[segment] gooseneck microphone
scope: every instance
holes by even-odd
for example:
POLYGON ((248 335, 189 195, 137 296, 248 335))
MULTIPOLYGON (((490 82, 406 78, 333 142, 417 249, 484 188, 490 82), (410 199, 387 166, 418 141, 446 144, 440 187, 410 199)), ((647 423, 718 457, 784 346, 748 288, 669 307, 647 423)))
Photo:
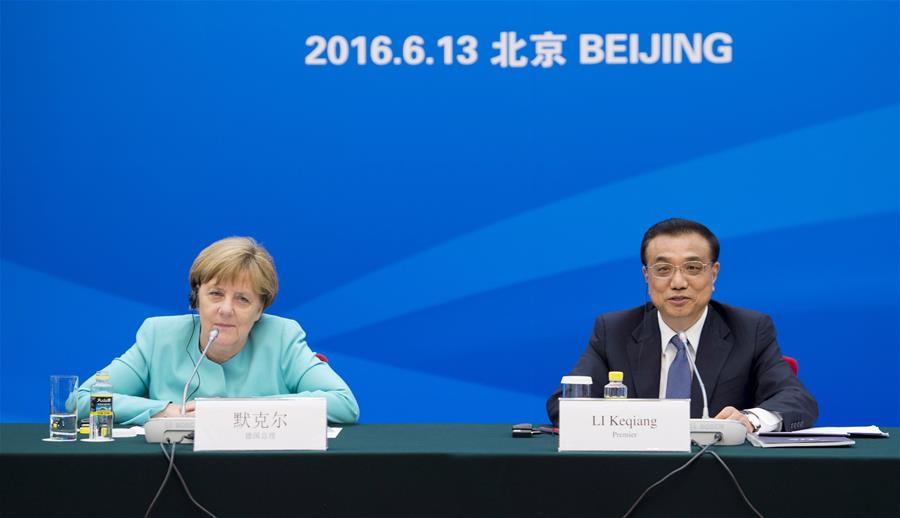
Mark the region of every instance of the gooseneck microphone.
POLYGON ((173 443, 177 444, 184 443, 188 444, 193 442, 193 436, 195 425, 195 416, 186 416, 186 406, 188 390, 193 377, 197 374, 199 367, 211 346, 221 331, 217 328, 213 328, 208 335, 208 341, 201 354, 200 358, 196 363, 193 370, 184 387, 181 409, 178 417, 152 417, 144 424, 145 436, 147 443, 173 443))
POLYGON ((701 391, 703 403, 703 410, 702 419, 709 419, 708 406, 708 401, 704 383, 697 368, 696 368, 693 350, 687 339, 686 334, 683 332, 678 333, 679 338, 685 346, 685 350, 688 361, 692 371, 697 378, 701 391))
POLYGON ((696 419, 690 419, 691 438, 699 444, 704 445, 715 443, 722 445, 736 445, 741 444, 745 441, 746 429, 744 425, 738 421, 709 418, 708 401, 705 385, 696 366, 693 351, 684 332, 680 332, 678 335, 685 347, 685 351, 688 361, 701 389, 703 404, 703 411, 702 418, 696 419))
POLYGON ((180 415, 185 417, 186 413, 185 408, 189 386, 193 378, 196 374, 211 345, 217 338, 220 332, 218 328, 213 328, 208 335, 208 341, 201 354, 201 356, 195 365, 193 370, 184 387, 180 415))

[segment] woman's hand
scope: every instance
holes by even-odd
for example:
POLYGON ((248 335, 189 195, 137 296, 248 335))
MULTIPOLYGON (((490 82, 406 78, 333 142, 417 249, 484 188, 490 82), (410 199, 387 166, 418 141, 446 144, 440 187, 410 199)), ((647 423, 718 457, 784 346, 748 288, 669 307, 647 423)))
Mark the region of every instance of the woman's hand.
MULTIPOLYGON (((161 411, 151 417, 151 418, 162 417, 181 417, 181 406, 173 403, 170 403, 161 411)), ((193 417, 195 414, 195 401, 190 401, 185 404, 185 416, 189 416, 193 417)))

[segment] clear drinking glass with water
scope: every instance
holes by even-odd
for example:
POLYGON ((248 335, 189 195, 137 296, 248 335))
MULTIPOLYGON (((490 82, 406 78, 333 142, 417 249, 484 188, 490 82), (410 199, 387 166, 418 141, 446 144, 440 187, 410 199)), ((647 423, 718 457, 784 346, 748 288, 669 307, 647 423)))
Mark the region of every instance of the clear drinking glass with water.
POLYGON ((77 399, 78 377, 74 375, 52 375, 50 379, 50 405, 49 438, 45 439, 51 441, 77 441, 78 426, 77 407, 77 399))
POLYGON ((564 376, 561 381, 562 387, 561 398, 590 398, 591 394, 592 378, 589 376, 573 376, 564 376))

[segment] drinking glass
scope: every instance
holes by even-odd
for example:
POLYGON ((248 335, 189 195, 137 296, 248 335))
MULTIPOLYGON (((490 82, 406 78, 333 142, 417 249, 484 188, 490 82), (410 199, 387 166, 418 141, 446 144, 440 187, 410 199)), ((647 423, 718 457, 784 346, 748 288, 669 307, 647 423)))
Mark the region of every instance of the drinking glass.
POLYGON ((589 376, 564 376, 561 381, 562 385, 562 398, 591 398, 591 392, 592 378, 589 376))
POLYGON ((78 377, 74 375, 51 375, 50 380, 50 409, 49 438, 44 439, 50 441, 77 441, 78 426, 77 409, 77 399, 78 377))

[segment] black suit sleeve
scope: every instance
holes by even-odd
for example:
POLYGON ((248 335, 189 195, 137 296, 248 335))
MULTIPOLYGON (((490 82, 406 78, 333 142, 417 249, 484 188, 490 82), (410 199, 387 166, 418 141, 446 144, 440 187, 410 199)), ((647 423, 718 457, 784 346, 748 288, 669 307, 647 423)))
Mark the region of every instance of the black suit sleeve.
MULTIPOLYGON (((590 376, 593 381, 591 392, 591 397, 602 397, 603 388, 608 378, 609 367, 607 362, 606 339, 606 323, 604 317, 600 316, 596 319, 592 334, 586 349, 581 356, 569 375, 578 376, 590 376)), ((551 422, 555 424, 559 423, 559 403, 558 399, 561 395, 561 386, 550 397, 547 402, 547 411, 551 422)))
POLYGON ((784 431, 792 431, 810 427, 814 425, 818 415, 817 403, 784 360, 776 339, 774 326, 769 316, 765 316, 757 322, 757 334, 755 342, 759 348, 754 368, 757 382, 754 396, 755 406, 770 411, 779 413, 782 417, 784 431))

